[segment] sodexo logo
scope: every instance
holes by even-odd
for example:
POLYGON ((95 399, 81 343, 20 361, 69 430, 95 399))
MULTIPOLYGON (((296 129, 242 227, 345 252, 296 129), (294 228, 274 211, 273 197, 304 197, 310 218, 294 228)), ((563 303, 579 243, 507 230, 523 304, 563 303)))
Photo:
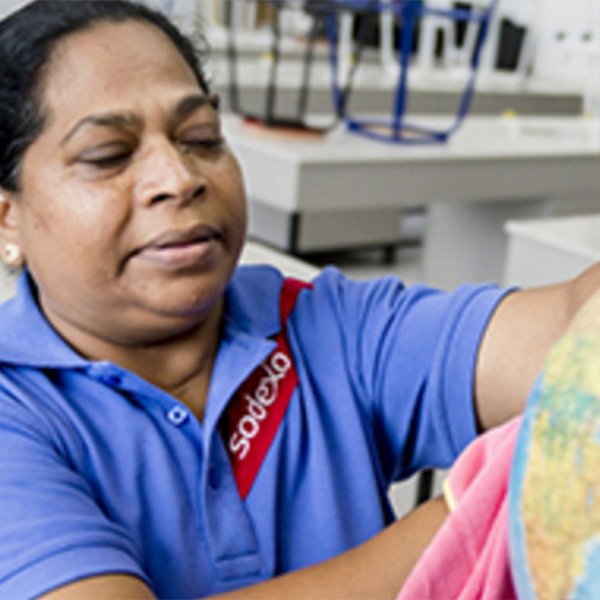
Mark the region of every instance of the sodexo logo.
POLYGON ((262 424, 268 416, 270 407, 275 403, 279 395, 280 381, 286 377, 292 366, 291 359, 280 351, 274 353, 269 360, 261 365, 264 375, 260 378, 256 387, 251 393, 244 394, 245 409, 229 439, 228 445, 231 452, 240 460, 244 460, 251 449, 252 440, 260 434, 262 424))

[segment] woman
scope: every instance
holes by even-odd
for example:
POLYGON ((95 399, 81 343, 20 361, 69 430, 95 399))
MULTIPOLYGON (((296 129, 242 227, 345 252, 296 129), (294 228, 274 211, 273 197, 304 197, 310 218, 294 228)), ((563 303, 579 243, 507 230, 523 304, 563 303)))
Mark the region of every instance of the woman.
POLYGON ((309 286, 283 280, 271 267, 235 268, 245 232, 245 200, 240 170, 221 133, 216 99, 211 95, 192 46, 160 14, 127 2, 41 2, 30 4, 0 24, 0 243, 2 259, 11 268, 25 267, 16 298, 0 306, 0 515, 0 597, 108 598, 197 597, 239 589, 242 597, 393 596, 445 512, 443 502, 385 529, 393 520, 386 494, 390 483, 429 465, 448 465, 477 433, 519 413, 548 347, 598 281, 597 268, 571 284, 509 295, 491 286, 466 286, 449 295, 420 286, 407 290, 394 278, 359 285, 329 268, 309 286), (246 587, 336 556, 351 548, 356 549, 328 563, 286 575, 250 589, 246 587))

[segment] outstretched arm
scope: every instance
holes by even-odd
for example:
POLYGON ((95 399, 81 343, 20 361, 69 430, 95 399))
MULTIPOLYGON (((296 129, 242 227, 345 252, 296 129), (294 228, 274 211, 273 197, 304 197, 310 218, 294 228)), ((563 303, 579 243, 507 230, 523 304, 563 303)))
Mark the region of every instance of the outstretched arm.
POLYGON ((555 285, 529 289, 510 294, 501 303, 492 318, 483 339, 478 358, 475 386, 476 390, 476 409, 481 429, 488 429, 505 421, 521 412, 544 360, 551 347, 562 335, 575 315, 590 295, 600 287, 600 263, 595 265, 573 280, 555 285))
MULTIPOLYGON (((413 567, 447 515, 447 510, 444 498, 440 497, 422 505, 367 542, 329 561, 272 579, 263 583, 218 596, 224 599, 262 600, 275 599, 279 600, 320 599, 365 599, 394 598, 413 567)), ((114 574, 84 579, 58 589, 44 596, 45 600, 147 600, 155 597, 142 581, 130 576, 114 574)))
POLYGON ((273 598, 281 600, 310 599, 364 599, 395 598, 405 580, 425 549, 437 532, 448 513, 445 499, 440 496, 418 507, 413 511, 364 544, 331 560, 222 597, 222 598, 257 600, 273 598))

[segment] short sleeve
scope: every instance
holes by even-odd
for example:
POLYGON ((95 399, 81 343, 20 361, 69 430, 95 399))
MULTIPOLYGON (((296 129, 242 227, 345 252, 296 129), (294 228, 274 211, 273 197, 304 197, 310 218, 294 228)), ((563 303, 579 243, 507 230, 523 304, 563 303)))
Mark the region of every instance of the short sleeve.
MULTIPOLYGON (((341 338, 340 349, 354 394, 362 404, 363 413, 369 424, 386 479, 393 480, 402 479, 424 467, 448 467, 477 433, 474 406, 474 377, 479 346, 490 317, 500 301, 508 291, 492 285, 466 285, 449 294, 423 285, 406 287, 395 276, 359 283, 348 279, 334 269, 327 269, 315 281, 314 291, 299 300, 305 304, 297 326, 308 331, 338 332, 341 338)), ((324 362, 329 358, 307 339, 308 354, 324 362)))
POLYGON ((475 394, 474 387, 477 358, 482 338, 491 316, 505 292, 493 286, 466 285, 451 293, 438 292, 422 286, 406 290, 385 323, 380 326, 384 335, 374 348, 363 347, 363 360, 377 406, 378 425, 386 432, 381 438, 390 442, 389 452, 395 460, 394 476, 403 476, 426 467, 448 467, 478 433, 474 405, 475 394))
MULTIPOLYGON (((0 394, 0 599, 34 597, 81 578, 108 573, 126 573, 142 578, 149 584, 140 566, 139 553, 123 529, 106 518, 100 505, 95 501, 93 491, 84 478, 72 469, 65 445, 45 414, 37 414, 14 398, 5 393, 0 394)), ((0 386, 5 380, 0 376, 0 386)))

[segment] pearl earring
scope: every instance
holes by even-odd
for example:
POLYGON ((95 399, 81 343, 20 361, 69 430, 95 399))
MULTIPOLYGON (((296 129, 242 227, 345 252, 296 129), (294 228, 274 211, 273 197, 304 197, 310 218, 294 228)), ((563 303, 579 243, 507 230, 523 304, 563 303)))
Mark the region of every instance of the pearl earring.
POLYGON ((21 267, 22 255, 19 246, 15 243, 10 242, 6 244, 2 253, 2 256, 7 267, 12 268, 21 267))

